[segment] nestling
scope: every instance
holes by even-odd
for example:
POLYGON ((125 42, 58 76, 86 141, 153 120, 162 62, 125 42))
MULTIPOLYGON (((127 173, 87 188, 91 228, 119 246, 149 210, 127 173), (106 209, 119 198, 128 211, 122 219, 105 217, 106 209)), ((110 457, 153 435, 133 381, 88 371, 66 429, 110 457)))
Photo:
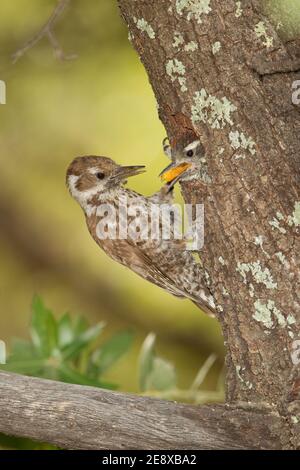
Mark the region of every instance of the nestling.
MULTIPOLYGON (((160 174, 162 181, 173 187, 178 181, 187 181, 195 178, 199 176, 201 180, 206 175, 205 170, 206 164, 205 166, 206 160, 204 154, 204 148, 199 140, 195 140, 182 148, 176 148, 172 154, 172 163, 167 166, 160 174)), ((172 151, 166 147, 165 152, 168 156, 172 151)))

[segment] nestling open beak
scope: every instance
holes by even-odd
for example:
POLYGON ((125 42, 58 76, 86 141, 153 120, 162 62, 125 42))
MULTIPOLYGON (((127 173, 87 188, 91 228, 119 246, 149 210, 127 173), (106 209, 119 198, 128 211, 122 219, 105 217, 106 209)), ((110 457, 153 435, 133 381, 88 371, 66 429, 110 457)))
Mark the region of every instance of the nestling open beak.
POLYGON ((173 162, 165 168, 160 174, 159 176, 161 177, 162 181, 169 184, 173 186, 189 168, 191 168, 192 164, 191 163, 183 162, 177 164, 173 162))
POLYGON ((113 179, 116 179, 120 181, 123 181, 132 176, 138 175, 145 172, 145 166, 143 165, 138 165, 134 166, 122 166, 118 167, 116 171, 114 172, 113 179))

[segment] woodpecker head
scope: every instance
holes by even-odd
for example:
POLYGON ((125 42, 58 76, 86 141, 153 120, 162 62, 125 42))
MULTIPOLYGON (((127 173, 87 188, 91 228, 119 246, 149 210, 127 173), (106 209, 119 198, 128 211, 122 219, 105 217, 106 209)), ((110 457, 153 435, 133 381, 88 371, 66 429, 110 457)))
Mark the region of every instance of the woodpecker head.
POLYGON ((94 195, 103 195, 117 189, 122 185, 125 184, 128 177, 137 175, 144 172, 144 166, 121 166, 115 163, 112 159, 101 156, 83 156, 74 159, 67 169, 66 182, 71 194, 79 203, 83 207, 94 195))
POLYGON ((160 174, 162 181, 166 183, 172 188, 178 180, 185 181, 190 180, 198 174, 201 168, 202 162, 204 155, 204 148, 199 140, 195 140, 187 145, 182 149, 175 149, 172 155, 172 163, 165 168, 160 174))

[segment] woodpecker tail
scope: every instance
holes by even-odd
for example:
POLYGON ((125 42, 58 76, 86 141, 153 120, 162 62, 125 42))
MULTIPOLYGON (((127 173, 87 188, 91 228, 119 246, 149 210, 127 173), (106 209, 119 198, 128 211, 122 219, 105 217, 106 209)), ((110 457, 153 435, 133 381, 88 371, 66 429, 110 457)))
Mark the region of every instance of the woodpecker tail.
POLYGON ((215 318, 216 315, 215 308, 212 307, 209 303, 205 302, 202 300, 197 302, 197 301, 192 300, 193 303, 201 310, 210 317, 215 318))

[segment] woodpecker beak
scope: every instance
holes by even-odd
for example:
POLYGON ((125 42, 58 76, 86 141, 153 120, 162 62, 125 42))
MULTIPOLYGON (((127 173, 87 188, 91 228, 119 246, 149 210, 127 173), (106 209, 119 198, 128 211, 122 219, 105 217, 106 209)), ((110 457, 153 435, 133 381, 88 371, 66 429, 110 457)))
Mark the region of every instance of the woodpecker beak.
POLYGON ((177 163, 173 162, 165 168, 160 174, 159 176, 161 177, 162 181, 172 186, 174 186, 174 185, 192 165, 191 163, 184 162, 176 164, 177 163))
POLYGON ((121 181, 123 181, 132 176, 138 175, 145 172, 145 166, 143 165, 137 165, 135 166, 122 166, 118 167, 116 171, 114 173, 112 178, 121 181))

